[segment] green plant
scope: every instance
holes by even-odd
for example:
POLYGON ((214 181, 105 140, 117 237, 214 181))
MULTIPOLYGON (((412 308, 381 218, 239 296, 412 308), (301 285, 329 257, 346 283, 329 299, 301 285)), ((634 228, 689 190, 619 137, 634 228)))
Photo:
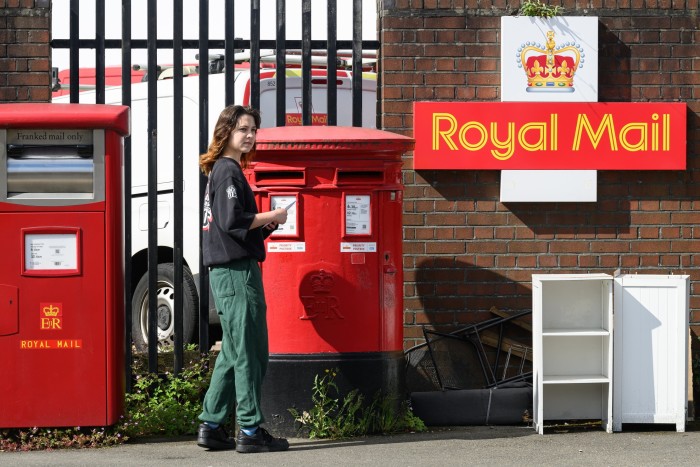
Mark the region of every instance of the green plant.
POLYGON ((70 428, 42 428, 35 427, 23 429, 8 429, 0 430, 0 451, 18 451, 45 450, 67 448, 90 448, 111 446, 123 443, 129 438, 113 427, 87 428, 76 427, 70 428))
POLYGON ((554 6, 550 6, 543 3, 539 0, 525 0, 522 4, 518 12, 518 16, 529 16, 549 18, 559 15, 564 9, 558 5, 554 6))
POLYGON ((211 376, 208 366, 208 358, 197 358, 190 361, 178 376, 167 371, 164 375, 145 373, 138 374, 132 392, 126 395, 127 415, 121 425, 123 430, 128 437, 158 435, 171 436, 195 434, 198 426, 197 417, 201 410, 201 398, 208 385, 211 376))
POLYGON ((295 408, 290 408, 289 412, 300 425, 301 430, 307 431, 310 438, 324 438, 337 439, 376 433, 394 433, 404 431, 424 431, 426 427, 422 421, 412 413, 406 402, 398 404, 396 398, 381 396, 378 392, 370 404, 365 405, 363 395, 356 389, 351 390, 343 399, 341 403, 338 397, 339 390, 335 380, 338 370, 326 370, 322 376, 315 375, 312 390, 312 407, 307 410, 300 412, 295 408))
POLYGON ((182 372, 177 376, 171 373, 160 375, 146 372, 139 360, 135 360, 134 374, 136 379, 132 393, 126 395, 126 414, 115 426, 105 427, 38 428, 0 430, 0 451, 23 451, 68 448, 86 448, 103 447, 121 444, 133 437, 190 435, 195 433, 198 425, 197 418, 201 409, 201 398, 209 383, 211 375, 209 368, 210 357, 197 357, 188 362, 182 372))

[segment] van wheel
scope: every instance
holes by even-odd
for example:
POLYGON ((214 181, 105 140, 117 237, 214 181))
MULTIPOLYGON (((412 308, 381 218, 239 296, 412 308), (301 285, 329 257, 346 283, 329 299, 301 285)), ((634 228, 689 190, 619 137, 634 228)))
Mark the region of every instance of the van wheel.
MULTIPOLYGON (((158 348, 173 347, 175 338, 174 303, 174 263, 164 263, 157 266, 157 324, 158 348)), ((139 280, 132 299, 132 340, 138 351, 145 351, 148 347, 148 312, 149 304, 148 281, 148 272, 139 280)), ((186 265, 183 269, 183 340, 185 344, 193 342, 198 310, 198 297, 195 286, 194 280, 186 265)))

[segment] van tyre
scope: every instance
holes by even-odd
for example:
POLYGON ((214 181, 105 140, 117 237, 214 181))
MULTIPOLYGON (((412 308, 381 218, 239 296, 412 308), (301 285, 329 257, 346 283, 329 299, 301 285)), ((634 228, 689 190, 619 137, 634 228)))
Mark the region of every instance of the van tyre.
MULTIPOLYGON (((175 307, 174 263, 164 263, 157 266, 157 319, 158 327, 157 331, 159 348, 170 347, 174 345, 175 334, 174 305, 175 307)), ((144 351, 148 349, 148 310, 149 304, 148 281, 148 272, 146 272, 139 281, 134 291, 132 302, 132 340, 137 350, 144 351)), ((183 343, 193 343, 197 319, 198 307, 198 297, 193 277, 188 267, 183 266, 183 343)))

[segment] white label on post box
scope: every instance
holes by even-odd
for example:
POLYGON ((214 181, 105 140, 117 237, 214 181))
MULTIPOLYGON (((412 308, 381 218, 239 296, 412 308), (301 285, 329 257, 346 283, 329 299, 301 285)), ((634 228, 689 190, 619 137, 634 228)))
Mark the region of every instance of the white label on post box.
POLYGON ((305 242, 268 242, 267 246, 267 250, 269 253, 278 252, 305 252, 305 242))
POLYGON ((367 235, 371 233, 370 204, 370 195, 347 195, 345 199, 345 235, 367 235))
POLYGON ((271 211, 281 207, 287 209, 288 215, 286 223, 278 226, 278 227, 275 231, 271 233, 271 236, 293 236, 297 235, 297 209, 296 196, 292 195, 272 195, 270 197, 271 211))
POLYGON ((25 237, 25 270, 73 270, 77 269, 78 254, 77 245, 77 235, 69 233, 67 234, 27 234, 25 237))
POLYGON ((376 242, 341 242, 340 247, 340 253, 349 252, 376 252, 376 242))

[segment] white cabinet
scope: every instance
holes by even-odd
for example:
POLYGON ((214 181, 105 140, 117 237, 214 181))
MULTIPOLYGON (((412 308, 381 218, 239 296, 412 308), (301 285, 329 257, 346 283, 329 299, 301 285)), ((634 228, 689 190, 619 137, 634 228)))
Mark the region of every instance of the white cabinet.
POLYGON ((532 276, 533 306, 533 416, 535 428, 542 435, 545 421, 570 420, 600 420, 606 432, 620 431, 623 423, 675 423, 678 431, 684 431, 687 401, 688 276, 638 275, 621 275, 614 278, 606 274, 536 274, 532 276))
POLYGON ((614 310, 615 342, 614 353, 615 369, 613 381, 613 431, 621 431, 623 423, 654 423, 675 424, 677 432, 684 432, 687 412, 687 372, 689 276, 633 275, 623 275, 615 279, 614 290, 614 310))
POLYGON ((612 371, 613 367, 612 302, 612 277, 606 274, 550 274, 552 275, 532 275, 533 301, 533 417, 536 430, 542 435, 545 420, 579 420, 592 419, 601 420, 605 431, 612 432, 612 371))

